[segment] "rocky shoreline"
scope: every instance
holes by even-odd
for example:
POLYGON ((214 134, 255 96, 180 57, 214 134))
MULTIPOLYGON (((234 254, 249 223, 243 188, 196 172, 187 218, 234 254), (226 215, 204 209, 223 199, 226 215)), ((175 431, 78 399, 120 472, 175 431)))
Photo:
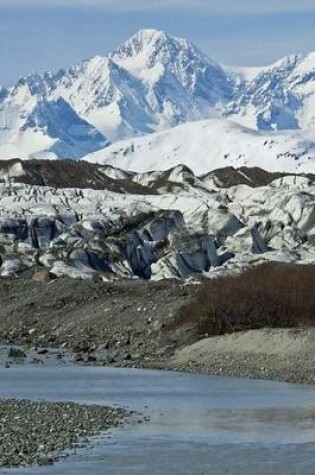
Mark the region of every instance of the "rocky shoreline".
POLYGON ((82 405, 71 403, 34 402, 23 400, 0 400, 0 467, 11 467, 50 464, 57 460, 66 451, 85 444, 93 437, 109 429, 116 427, 124 422, 131 415, 125 409, 114 409, 107 407, 82 405))
POLYGON ((250 353, 245 353, 238 355, 231 353, 226 355, 213 354, 212 359, 206 363, 202 362, 192 361, 180 363, 176 360, 169 363, 168 368, 178 371, 200 374, 206 374, 210 376, 218 376, 241 379, 255 379, 275 381, 307 385, 315 385, 315 358, 307 358, 301 359, 297 357, 283 357, 275 355, 254 355, 250 353))
POLYGON ((102 353, 91 353, 97 355, 93 358, 90 353, 82 356, 59 348, 32 348, 12 346, 7 344, 0 347, 0 364, 9 368, 13 365, 19 364, 62 365, 87 365, 125 367, 176 371, 246 379, 257 379, 279 381, 307 385, 315 385, 315 352, 313 348, 315 344, 315 329, 291 330, 287 329, 267 330, 255 330, 217 337, 203 339, 194 344, 175 349, 174 353, 169 356, 152 354, 140 360, 128 359, 123 359, 112 362, 104 361, 102 353), (248 348, 247 341, 252 341, 254 346, 259 340, 261 346, 255 350, 248 348))

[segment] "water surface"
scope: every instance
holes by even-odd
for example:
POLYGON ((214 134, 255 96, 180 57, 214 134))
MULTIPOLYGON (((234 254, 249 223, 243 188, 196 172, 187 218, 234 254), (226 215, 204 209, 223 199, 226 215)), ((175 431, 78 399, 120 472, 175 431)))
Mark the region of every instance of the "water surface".
POLYGON ((0 474, 21 475, 189 475, 278 475, 315 475, 315 388, 298 386, 275 382, 236 380, 167 372, 70 366, 42 367, 26 365, 0 369, 0 398, 48 399, 54 401, 68 401, 127 406, 132 409, 141 411, 151 416, 150 423, 130 425, 111 431, 89 447, 80 450, 53 466, 13 470, 0 470, 0 474))

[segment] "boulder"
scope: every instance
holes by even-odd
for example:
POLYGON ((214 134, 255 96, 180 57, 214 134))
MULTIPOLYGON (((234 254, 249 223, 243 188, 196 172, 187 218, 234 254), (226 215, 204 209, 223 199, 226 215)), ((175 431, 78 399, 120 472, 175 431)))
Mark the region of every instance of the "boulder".
POLYGON ((49 271, 40 271, 38 272, 37 272, 33 275, 32 279, 37 282, 49 282, 54 279, 53 278, 53 277, 49 271))

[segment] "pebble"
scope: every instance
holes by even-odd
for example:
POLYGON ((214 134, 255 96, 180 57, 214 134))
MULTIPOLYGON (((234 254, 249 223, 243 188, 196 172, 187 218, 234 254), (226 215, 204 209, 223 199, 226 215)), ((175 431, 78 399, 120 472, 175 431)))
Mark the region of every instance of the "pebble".
POLYGON ((0 467, 11 467, 50 464, 57 460, 61 453, 72 448, 105 430, 115 427, 122 423, 131 414, 123 409, 116 409, 100 406, 91 406, 68 403, 33 402, 24 400, 0 400, 0 467))

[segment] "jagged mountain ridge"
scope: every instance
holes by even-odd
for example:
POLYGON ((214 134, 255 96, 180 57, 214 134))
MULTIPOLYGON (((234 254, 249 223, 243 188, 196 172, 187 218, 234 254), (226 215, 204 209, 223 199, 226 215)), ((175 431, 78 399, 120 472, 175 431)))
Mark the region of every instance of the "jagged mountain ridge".
POLYGON ((136 34, 120 48, 110 55, 115 62, 143 81, 146 89, 146 97, 152 111, 161 125, 172 126, 187 120, 199 118, 218 113, 225 102, 229 100, 232 94, 232 89, 229 78, 221 66, 208 58, 197 48, 185 39, 175 38, 162 31, 150 30, 143 30, 136 34))
POLYGON ((305 55, 291 55, 279 61, 268 67, 258 69, 256 74, 248 80, 240 81, 240 87, 236 89, 233 99, 227 108, 226 115, 247 126, 260 130, 315 129, 315 52, 305 55))
MULTIPOLYGON (((108 144, 108 140, 115 141, 163 130, 188 121, 209 118, 227 117, 245 126, 258 130, 309 129, 315 125, 315 54, 288 57, 268 67, 259 68, 253 73, 223 67, 211 60, 187 40, 173 37, 164 32, 155 30, 141 30, 107 57, 97 56, 57 73, 33 74, 18 81, 16 85, 8 90, 0 87, 0 158, 12 158, 17 156, 28 158, 47 156, 51 158, 82 158, 85 154, 101 148, 108 144), (52 121, 54 117, 41 121, 40 127, 28 119, 40 104, 59 101, 61 97, 68 105, 68 116, 71 108, 74 123, 81 119, 86 122, 86 129, 78 141, 77 132, 66 139, 67 146, 63 145, 64 137, 51 136, 52 121), (25 123, 29 124, 25 136, 25 123), (63 144, 55 146, 56 141, 63 144)), ((58 123, 52 129, 58 129, 58 123)), ((66 127, 72 129, 71 123, 66 127)))

